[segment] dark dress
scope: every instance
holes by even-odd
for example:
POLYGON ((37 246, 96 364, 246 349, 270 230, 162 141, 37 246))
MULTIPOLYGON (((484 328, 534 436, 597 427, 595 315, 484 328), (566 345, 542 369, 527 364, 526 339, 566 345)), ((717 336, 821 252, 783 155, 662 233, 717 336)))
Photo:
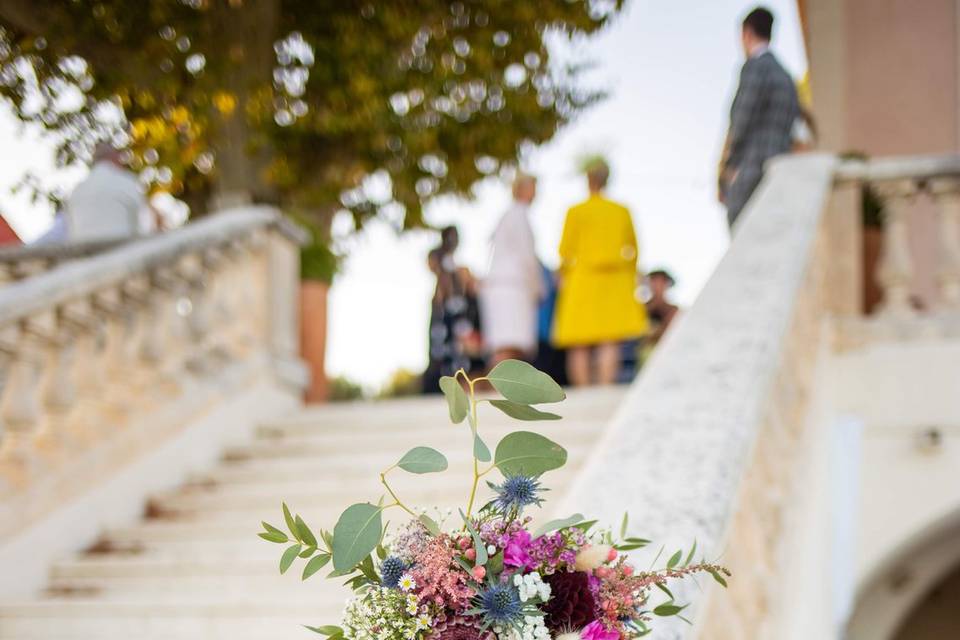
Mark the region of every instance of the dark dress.
POLYGON ((461 368, 470 373, 483 370, 485 361, 482 345, 479 306, 476 294, 468 284, 466 274, 455 266, 450 256, 446 256, 441 262, 437 285, 432 303, 429 333, 429 364, 423 376, 423 393, 439 393, 439 381, 442 376, 452 376, 461 368))

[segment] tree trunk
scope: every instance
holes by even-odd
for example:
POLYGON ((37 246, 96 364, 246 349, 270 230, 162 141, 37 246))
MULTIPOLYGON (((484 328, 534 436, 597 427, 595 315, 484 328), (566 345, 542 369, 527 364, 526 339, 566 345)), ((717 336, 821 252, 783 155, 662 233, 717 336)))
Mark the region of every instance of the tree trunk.
POLYGON ((214 35, 224 42, 222 63, 226 69, 224 91, 234 100, 230 109, 221 109, 222 119, 212 144, 215 150, 217 167, 214 209, 254 202, 275 202, 272 189, 266 180, 265 170, 270 160, 271 150, 265 143, 254 147, 249 112, 252 97, 257 89, 271 86, 275 60, 274 44, 279 36, 280 0, 221 0, 216 3, 215 18, 212 23, 217 31, 214 35))

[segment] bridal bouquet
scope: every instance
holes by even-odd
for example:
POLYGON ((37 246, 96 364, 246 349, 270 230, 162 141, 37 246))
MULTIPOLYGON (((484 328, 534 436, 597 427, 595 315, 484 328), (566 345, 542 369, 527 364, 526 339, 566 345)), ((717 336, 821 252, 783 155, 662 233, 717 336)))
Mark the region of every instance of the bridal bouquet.
POLYGON ((478 432, 478 405, 484 402, 518 420, 556 420, 560 417, 533 406, 562 401, 566 394, 550 377, 521 361, 509 360, 499 364, 486 376, 472 380, 463 372, 440 380, 452 422, 469 424, 473 455, 473 477, 468 500, 456 523, 446 528, 427 515, 405 504, 389 484, 387 475, 396 470, 417 474, 442 472, 448 467, 445 455, 429 447, 415 447, 379 475, 385 493, 377 503, 357 503, 344 510, 332 532, 323 529, 317 538, 302 518, 282 505, 287 532, 264 522, 260 538, 286 546, 279 563, 282 574, 299 558, 306 560, 301 574, 304 580, 332 562, 330 577, 344 577, 355 593, 344 609, 341 624, 308 628, 333 640, 623 640, 647 635, 656 616, 680 616, 685 606, 676 602, 667 584, 672 580, 706 573, 725 587, 729 572, 721 566, 693 559, 697 548, 673 553, 662 568, 643 570, 631 564, 625 553, 648 545, 650 541, 628 535, 626 515, 617 534, 578 514, 533 528, 528 509, 544 502, 543 475, 565 464, 566 450, 540 434, 520 430, 503 437, 492 453, 478 432), (410 518, 393 532, 384 531, 383 513, 400 509, 410 518), (493 495, 481 505, 477 502, 480 479, 498 471, 499 482, 486 481, 493 495), (479 399, 474 389, 484 380, 503 397, 479 399))

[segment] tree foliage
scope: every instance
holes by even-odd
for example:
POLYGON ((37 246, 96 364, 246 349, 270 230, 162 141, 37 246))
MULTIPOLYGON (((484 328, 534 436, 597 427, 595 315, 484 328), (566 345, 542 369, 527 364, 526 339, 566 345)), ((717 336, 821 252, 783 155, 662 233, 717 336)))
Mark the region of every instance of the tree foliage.
POLYGON ((552 64, 545 37, 577 37, 599 30, 620 8, 623 0, 140 0, 3 0, 0 4, 0 91, 20 120, 41 125, 59 142, 57 160, 61 165, 87 159, 96 140, 111 139, 131 149, 131 163, 155 189, 169 190, 200 212, 217 193, 227 200, 242 194, 311 216, 320 235, 334 210, 349 209, 357 224, 386 210, 410 227, 422 224, 422 204, 437 194, 469 195, 472 184, 516 159, 520 149, 544 142, 599 95, 578 86, 578 67, 552 64))

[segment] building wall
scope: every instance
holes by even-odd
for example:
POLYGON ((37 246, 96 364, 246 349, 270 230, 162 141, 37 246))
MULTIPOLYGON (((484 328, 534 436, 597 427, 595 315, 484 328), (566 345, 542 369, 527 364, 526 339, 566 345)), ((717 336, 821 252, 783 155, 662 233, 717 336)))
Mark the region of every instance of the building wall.
POLYGON ((877 155, 945 153, 958 151, 957 20, 957 0, 845 0, 848 99, 845 117, 846 147, 877 155))

